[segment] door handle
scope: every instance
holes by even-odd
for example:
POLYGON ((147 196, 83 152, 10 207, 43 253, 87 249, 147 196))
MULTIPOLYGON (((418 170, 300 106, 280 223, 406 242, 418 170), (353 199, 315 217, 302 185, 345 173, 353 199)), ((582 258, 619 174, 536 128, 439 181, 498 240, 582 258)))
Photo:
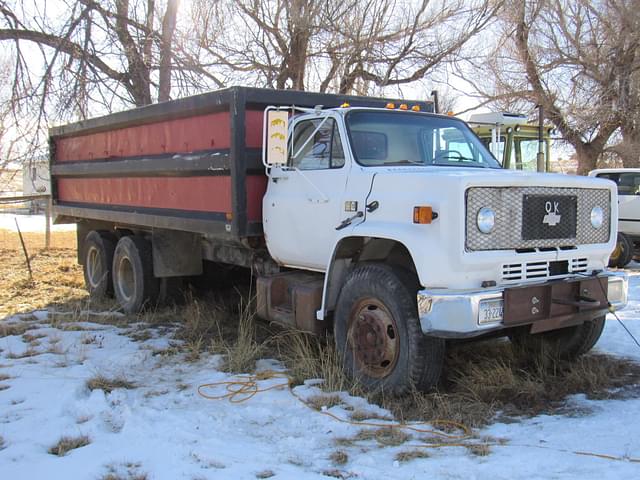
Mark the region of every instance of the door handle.
POLYGON ((364 216, 364 214, 361 210, 354 215, 342 221, 340 225, 335 228, 335 230, 340 230, 348 226, 352 223, 352 221, 358 218, 360 218, 364 216))

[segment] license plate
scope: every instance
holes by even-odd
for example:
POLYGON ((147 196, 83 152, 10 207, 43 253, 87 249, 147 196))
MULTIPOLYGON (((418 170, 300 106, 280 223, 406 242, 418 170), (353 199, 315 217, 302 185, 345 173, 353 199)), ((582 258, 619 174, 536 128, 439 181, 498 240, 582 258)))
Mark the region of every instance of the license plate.
POLYGON ((503 320, 504 310, 504 304, 502 299, 492 299, 490 300, 484 300, 480 301, 479 308, 478 323, 481 324, 499 322, 503 320))

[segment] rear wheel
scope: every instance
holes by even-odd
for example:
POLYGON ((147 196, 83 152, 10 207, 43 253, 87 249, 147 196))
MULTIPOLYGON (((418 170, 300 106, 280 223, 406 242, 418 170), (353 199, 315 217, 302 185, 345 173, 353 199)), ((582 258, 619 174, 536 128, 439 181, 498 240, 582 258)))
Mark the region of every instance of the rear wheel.
POLYGON ((382 264, 364 264, 355 268, 348 277, 340 294, 335 313, 335 341, 347 373, 370 390, 387 392, 393 395, 401 395, 413 388, 427 390, 436 384, 440 376, 444 359, 445 345, 444 340, 426 336, 422 333, 418 319, 415 292, 404 280, 402 273, 382 264))
POLYGON ((121 238, 116 247, 113 258, 113 287, 116 299, 126 313, 136 313, 142 310, 146 305, 154 304, 158 297, 159 291, 159 280, 153 276, 151 244, 140 236, 127 236, 121 238))
POLYGON ((525 331, 517 331, 510 335, 511 342, 519 349, 532 354, 548 354, 561 359, 572 360, 588 352, 594 347, 601 335, 605 324, 605 316, 603 316, 591 321, 584 322, 583 324, 547 332, 536 334, 531 334, 525 331))
POLYGON ((630 238, 626 234, 619 232, 617 238, 616 246, 609 259, 609 267, 614 267, 623 268, 633 259, 634 251, 634 245, 630 238))
POLYGON ((84 244, 83 273, 86 287, 91 297, 95 299, 101 299, 112 296, 113 292, 112 279, 112 264, 116 241, 116 237, 109 232, 103 231, 91 231, 85 238, 84 244))

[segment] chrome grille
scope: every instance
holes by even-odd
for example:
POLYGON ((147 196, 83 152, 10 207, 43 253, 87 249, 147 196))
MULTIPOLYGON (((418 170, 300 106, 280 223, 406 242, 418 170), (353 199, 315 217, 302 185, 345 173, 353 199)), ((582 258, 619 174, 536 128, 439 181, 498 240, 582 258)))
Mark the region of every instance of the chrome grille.
POLYGON ((550 266, 553 261, 538 261, 518 263, 511 263, 502 265, 502 281, 506 283, 513 282, 518 282, 526 280, 544 279, 554 277, 560 277, 571 274, 587 272, 587 268, 588 258, 574 258, 568 260, 568 272, 552 276, 550 266))
POLYGON ((555 247, 563 247, 587 244, 605 243, 609 240, 610 230, 610 190, 602 189, 540 187, 472 187, 467 190, 466 199, 466 250, 473 251, 555 247), (572 196, 577 196, 577 222, 575 238, 549 238, 526 240, 522 239, 522 227, 527 215, 522 213, 523 199, 525 195, 572 196), (476 224, 477 212, 484 207, 491 207, 496 213, 496 226, 490 234, 484 234, 479 231, 476 224), (595 229, 591 226, 590 219, 591 209, 598 205, 604 210, 604 225, 599 229, 595 229))

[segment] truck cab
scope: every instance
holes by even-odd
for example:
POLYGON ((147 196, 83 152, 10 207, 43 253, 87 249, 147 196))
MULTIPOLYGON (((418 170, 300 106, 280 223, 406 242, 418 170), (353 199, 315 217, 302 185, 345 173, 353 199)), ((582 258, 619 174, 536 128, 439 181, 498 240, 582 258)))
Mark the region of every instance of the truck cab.
MULTIPOLYGON (((564 336, 562 349, 568 357, 588 351, 600 335, 609 303, 621 308, 626 302, 626 277, 605 272, 609 256, 615 245, 617 209, 615 184, 590 178, 505 170, 464 121, 448 116, 420 112, 408 105, 383 108, 344 107, 335 109, 313 109, 289 115, 286 138, 280 147, 288 152, 276 162, 269 161, 269 145, 265 146, 265 165, 269 182, 263 202, 263 222, 267 248, 274 259, 287 269, 303 269, 323 274, 322 301, 315 318, 333 323, 336 341, 349 370, 364 378, 364 383, 400 389, 393 379, 396 374, 405 379, 415 370, 426 381, 437 377, 445 340, 478 337, 504 333, 523 343, 555 342, 560 331, 564 336), (412 362, 424 354, 439 359, 426 368, 414 368, 412 362)), ((270 125, 268 109, 264 125, 270 125)))

